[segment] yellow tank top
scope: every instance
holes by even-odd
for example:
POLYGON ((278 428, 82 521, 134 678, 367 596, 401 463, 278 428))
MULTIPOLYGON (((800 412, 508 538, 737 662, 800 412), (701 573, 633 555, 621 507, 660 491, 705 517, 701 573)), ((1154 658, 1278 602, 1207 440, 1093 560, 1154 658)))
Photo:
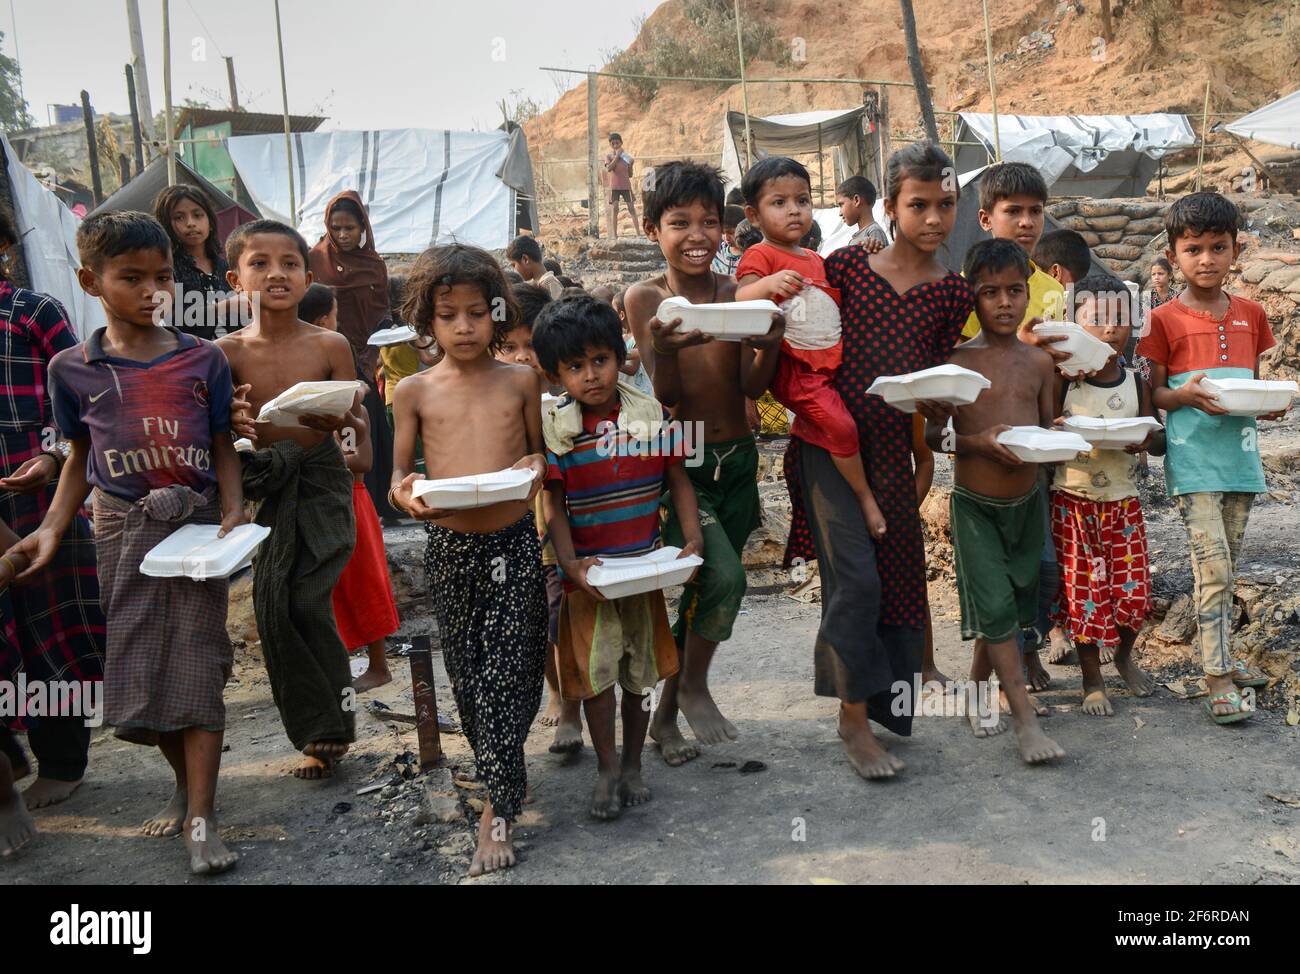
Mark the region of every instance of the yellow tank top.
MULTIPOLYGON (((1114 501, 1138 495, 1135 479, 1138 457, 1123 450, 1094 448, 1084 459, 1060 463, 1056 466, 1053 487, 1093 501, 1114 501)), ((1135 372, 1126 369, 1118 384, 1103 387, 1088 380, 1072 382, 1068 385, 1062 415, 1113 419, 1137 417, 1140 413, 1140 399, 1135 372)))

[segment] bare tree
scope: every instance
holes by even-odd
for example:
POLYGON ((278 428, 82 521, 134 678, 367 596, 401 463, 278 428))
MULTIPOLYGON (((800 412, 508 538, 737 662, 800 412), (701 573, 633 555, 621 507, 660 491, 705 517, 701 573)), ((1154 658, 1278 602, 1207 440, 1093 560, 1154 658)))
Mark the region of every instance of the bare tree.
POLYGON ((914 12, 911 0, 900 0, 908 61, 916 93, 928 139, 936 144, 940 142, 928 82, 921 59, 919 50, 914 12))
POLYGON ((1101 13, 1102 19, 1102 37, 1107 44, 1113 41, 1113 36, 1110 0, 1100 0, 1101 13))

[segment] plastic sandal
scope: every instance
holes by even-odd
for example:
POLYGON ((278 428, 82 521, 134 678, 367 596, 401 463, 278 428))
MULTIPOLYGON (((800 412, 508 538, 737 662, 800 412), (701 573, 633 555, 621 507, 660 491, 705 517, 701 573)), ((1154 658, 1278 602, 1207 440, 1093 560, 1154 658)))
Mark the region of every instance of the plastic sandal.
POLYGON ((1270 681, 1268 676, 1260 671, 1247 665, 1244 660, 1236 660, 1234 664, 1235 670, 1232 675, 1233 683, 1239 687, 1250 687, 1254 688, 1267 686, 1270 681))
POLYGON ((1205 711, 1216 724, 1225 725, 1243 721, 1250 716, 1251 711, 1246 709, 1239 693, 1235 690, 1213 694, 1204 704, 1205 711), (1227 704, 1235 708, 1232 713, 1224 714, 1216 714, 1213 707, 1227 704))

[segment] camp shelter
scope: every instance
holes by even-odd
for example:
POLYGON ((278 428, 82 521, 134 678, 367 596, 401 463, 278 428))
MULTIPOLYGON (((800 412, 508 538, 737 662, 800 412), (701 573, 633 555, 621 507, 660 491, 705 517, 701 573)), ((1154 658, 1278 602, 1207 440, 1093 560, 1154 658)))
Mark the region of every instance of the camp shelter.
MULTIPOLYGON (((141 173, 97 207, 91 214, 124 210, 136 210, 152 213, 155 200, 160 192, 168 186, 167 163, 163 156, 150 162, 141 173)), ((217 217, 217 230, 221 242, 239 225, 259 218, 260 214, 241 205, 179 159, 176 162, 176 178, 178 182, 194 186, 204 191, 211 202, 217 217)))
MULTIPOLYGON (((997 123, 1002 162, 1026 162, 1036 167, 1046 179, 1052 198, 1073 197, 1106 198, 1144 196, 1163 155, 1196 145, 1197 139, 1185 115, 1163 113, 1139 115, 1068 115, 1056 116, 998 115, 997 123)), ((989 165, 996 156, 992 114, 962 112, 958 118, 956 166, 958 173, 969 173, 989 165)))
POLYGON ((1225 128, 1236 136, 1274 145, 1300 150, 1300 89, 1274 101, 1232 122, 1227 123, 1225 128))
POLYGON ((523 129, 514 126, 485 132, 473 132, 416 128, 300 133, 292 135, 294 214, 290 214, 290 189, 284 134, 232 137, 227 148, 242 181, 261 209, 295 225, 310 242, 323 236, 326 203, 341 191, 356 190, 365 203, 380 253, 416 253, 434 244, 457 241, 491 249, 504 248, 520 229, 537 227, 533 173, 523 129))
MULTIPOLYGON (((831 152, 832 168, 827 185, 837 185, 850 175, 874 172, 876 167, 871 151, 872 142, 867 137, 870 124, 864 106, 859 108, 823 110, 749 118, 751 144, 755 153, 753 161, 769 156, 797 156, 831 152)), ((722 124, 722 171, 729 185, 738 185, 747 166, 745 154, 745 114, 728 110, 722 124)))

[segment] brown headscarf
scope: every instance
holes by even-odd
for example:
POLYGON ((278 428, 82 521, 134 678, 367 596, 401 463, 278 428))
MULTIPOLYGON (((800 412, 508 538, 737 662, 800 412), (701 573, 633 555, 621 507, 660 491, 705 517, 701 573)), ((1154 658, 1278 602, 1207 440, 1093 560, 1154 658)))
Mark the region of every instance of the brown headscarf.
POLYGON ((309 265, 314 281, 329 285, 335 289, 338 308, 338 330, 350 341, 357 359, 366 367, 365 381, 372 382, 378 351, 366 341, 386 318, 391 318, 386 264, 376 251, 369 217, 358 193, 348 189, 331 199, 325 210, 326 232, 311 250, 309 265), (331 212, 344 199, 355 205, 363 231, 363 244, 350 251, 342 251, 335 243, 328 230, 331 212))

